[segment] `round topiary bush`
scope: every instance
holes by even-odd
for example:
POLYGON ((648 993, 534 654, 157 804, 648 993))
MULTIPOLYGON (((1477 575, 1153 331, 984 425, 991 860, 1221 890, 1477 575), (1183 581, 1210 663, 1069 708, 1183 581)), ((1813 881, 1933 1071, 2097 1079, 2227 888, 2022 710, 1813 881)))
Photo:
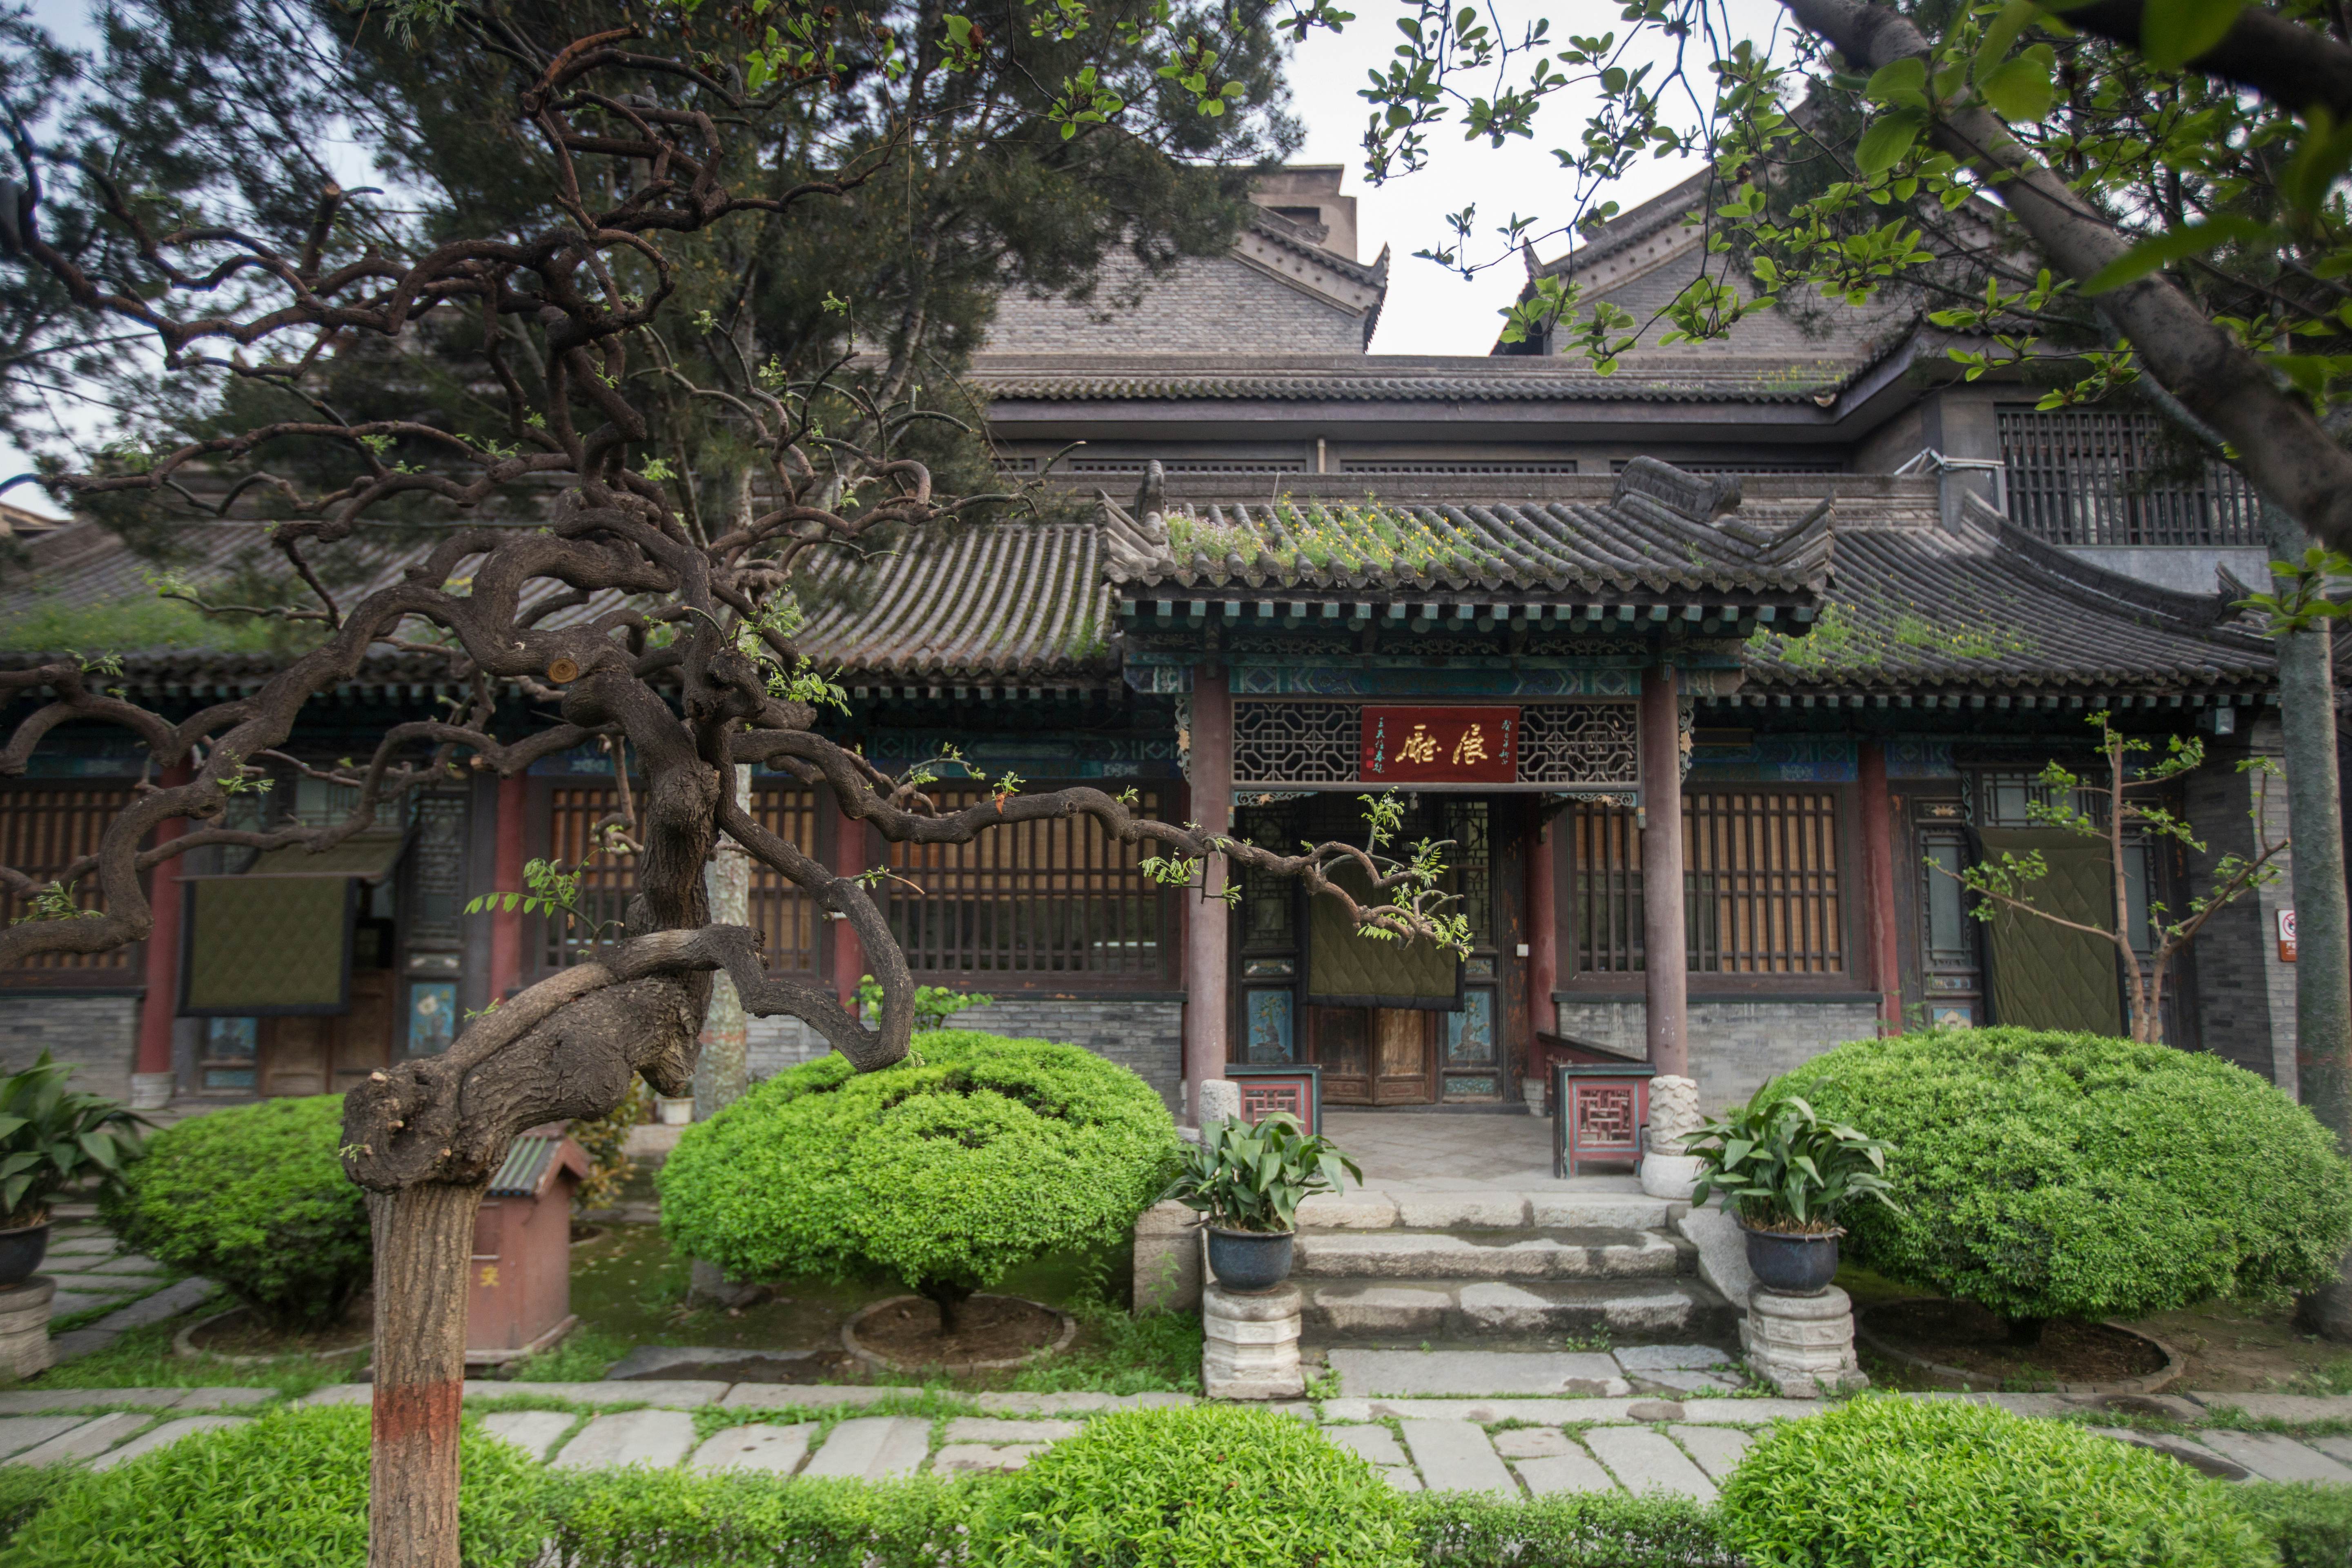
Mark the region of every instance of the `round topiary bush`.
POLYGON ((718 1265, 732 1279, 891 1275, 940 1305, 943 1330, 952 1330, 956 1304, 1040 1252, 1117 1241, 1170 1179, 1178 1146, 1172 1120, 1155 1092, 1134 1073, 1073 1046, 964 1031, 919 1033, 908 1061, 862 1076, 835 1055, 771 1078, 710 1120, 688 1129, 658 1173, 665 1233, 694 1257, 718 1265))
POLYGON ((1048 1448, 1001 1482, 974 1529, 977 1559, 993 1568, 1221 1568, 1230 1564, 1314 1565, 1318 1568, 1409 1568, 1422 1561, 1410 1503, 1361 1457, 1331 1445, 1307 1423, 1269 1411, 1227 1405, 1127 1410, 1092 1418, 1080 1435, 1048 1448))
POLYGON ((289 1330, 337 1324, 371 1277, 370 1227, 362 1191, 348 1178, 340 1160, 342 1097, 323 1095, 228 1108, 181 1121, 149 1139, 146 1154, 129 1168, 120 1190, 100 1199, 103 1216, 128 1246, 180 1270, 214 1279, 273 1327, 289 1330))
POLYGON ((2226 1489, 2168 1457, 2061 1423, 2021 1417, 1994 1406, 1868 1395, 1817 1416, 1780 1424, 1760 1439, 1723 1487, 1717 1520, 1725 1542, 1759 1568, 1867 1564, 1872 1568, 2259 1568, 2277 1563, 2263 1532, 2239 1510, 2226 1489))
MULTIPOLYGON (((320 1568, 362 1568, 368 1559, 369 1413, 362 1407, 290 1408, 195 1435, 104 1472, 67 1477, 9 1543, 7 1561, 17 1568, 228 1568, 297 1563, 320 1568)), ((549 1472, 518 1447, 490 1436, 468 1421, 459 1437, 464 1482, 459 1506, 460 1553, 464 1568, 526 1568, 541 1561, 548 1531, 549 1472)))
POLYGON ((2002 1029, 1931 1031, 1843 1046, 1796 1068, 1784 1082, 1823 1115, 1891 1142, 1887 1175, 1899 1211, 1863 1205, 1848 1215, 1853 1252, 1879 1272, 1978 1304, 2021 1326, 2053 1317, 2135 1319, 2221 1297, 2276 1299, 2331 1279, 2352 1231, 2352 1172, 2313 1115, 2260 1078, 2207 1054, 2089 1035, 2002 1029))

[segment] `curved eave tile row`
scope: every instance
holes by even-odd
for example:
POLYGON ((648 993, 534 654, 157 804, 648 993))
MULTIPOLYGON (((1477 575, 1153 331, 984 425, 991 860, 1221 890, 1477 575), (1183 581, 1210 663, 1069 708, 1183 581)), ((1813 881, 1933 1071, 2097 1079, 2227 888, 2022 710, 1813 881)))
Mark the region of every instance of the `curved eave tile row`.
POLYGON ((931 541, 903 555, 866 560, 838 553, 815 570, 807 623, 797 640, 821 664, 876 676, 1058 676, 1115 672, 1109 595, 1104 583, 1097 531, 1087 525, 1001 525, 974 529, 950 541, 931 541))
POLYGON ((1470 403, 1551 402, 1698 402, 1801 403, 1843 389, 1857 373, 1853 361, 1836 360, 1727 374, 1717 365, 1628 367, 1606 377, 1596 373, 1545 373, 1485 377, 1213 374, 982 374, 981 379, 991 398, 1054 402, 1108 401, 1422 402, 1470 403))

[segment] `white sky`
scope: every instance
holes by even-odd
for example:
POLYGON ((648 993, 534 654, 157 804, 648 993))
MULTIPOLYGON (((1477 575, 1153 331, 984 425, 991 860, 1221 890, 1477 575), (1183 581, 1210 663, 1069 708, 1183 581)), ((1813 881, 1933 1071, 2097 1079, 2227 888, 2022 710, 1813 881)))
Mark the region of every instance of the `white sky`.
MULTIPOLYGON (((1345 165, 1345 189, 1359 197, 1360 255, 1369 262, 1385 243, 1392 247, 1390 287, 1371 352, 1385 354, 1484 354, 1495 341, 1499 313, 1516 295, 1524 275, 1516 260, 1466 281, 1411 253, 1448 240, 1445 215, 1475 204, 1479 258, 1494 256, 1501 245, 1492 229, 1515 212, 1557 223, 1566 213, 1570 187, 1549 149, 1575 142, 1588 106, 1580 97, 1557 98, 1538 115, 1535 137, 1496 151, 1442 129, 1433 134, 1430 165, 1378 188, 1365 184, 1360 142, 1368 107, 1357 95, 1370 70, 1386 63, 1398 41, 1395 6, 1374 1, 1339 36, 1318 31, 1296 50, 1291 76, 1294 110, 1308 132, 1296 161, 1345 165)), ((1618 0, 1558 0, 1549 8, 1554 37, 1622 30, 1618 0)), ((1644 161, 1612 196, 1627 209, 1691 173, 1686 161, 1644 161)), ((65 42, 88 47, 95 42, 87 25, 87 0, 35 0, 34 14, 65 42)), ((1759 37, 1772 28, 1780 8, 1770 0, 1733 0, 1734 14, 1759 37)), ((54 512, 46 495, 28 486, 7 492, 11 503, 54 512)), ((24 468, 23 455, 0 442, 0 479, 24 468)), ((1555 238, 1538 247, 1547 259, 1565 247, 1555 238)))

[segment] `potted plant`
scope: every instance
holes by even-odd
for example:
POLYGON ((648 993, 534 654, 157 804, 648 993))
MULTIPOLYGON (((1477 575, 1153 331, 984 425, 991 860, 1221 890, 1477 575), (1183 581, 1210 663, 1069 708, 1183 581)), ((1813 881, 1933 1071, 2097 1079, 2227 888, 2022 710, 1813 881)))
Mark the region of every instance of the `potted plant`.
POLYGON ((34 1065, 20 1072, 0 1076, 0 1288, 14 1287, 32 1276, 45 1255, 49 1225, 49 1206, 58 1193, 94 1174, 112 1184, 139 1151, 146 1120, 104 1096, 68 1091, 65 1084, 74 1067, 55 1062, 45 1050, 34 1065))
POLYGON ((1804 1099, 1784 1089, 1777 1079, 1761 1087, 1746 1105, 1706 1124, 1685 1147, 1702 1162, 1693 1202, 1704 1204, 1714 1191, 1725 1194, 1745 1235, 1748 1261, 1759 1285, 1789 1294, 1817 1294, 1834 1279, 1839 1259, 1837 1213, 1848 1201, 1867 1196, 1895 1208, 1884 1174, 1890 1145, 1848 1126, 1824 1122, 1804 1099))
POLYGON ((1306 1134, 1295 1116, 1276 1111, 1253 1125, 1235 1119, 1217 1121, 1204 1130, 1201 1142, 1187 1148, 1183 1169, 1161 1197, 1175 1199, 1202 1213, 1208 1231, 1208 1263, 1219 1285, 1229 1291, 1263 1292, 1277 1287, 1290 1272, 1297 1204, 1313 1193, 1340 1190, 1342 1173, 1362 1183, 1361 1170, 1325 1136, 1306 1134))

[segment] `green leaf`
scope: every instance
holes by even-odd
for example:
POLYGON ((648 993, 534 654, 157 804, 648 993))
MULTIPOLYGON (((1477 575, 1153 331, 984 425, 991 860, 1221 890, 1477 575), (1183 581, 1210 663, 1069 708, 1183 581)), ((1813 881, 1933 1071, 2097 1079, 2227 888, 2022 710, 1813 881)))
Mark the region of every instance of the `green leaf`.
POLYGON ((2219 43, 2235 23, 2245 0, 2147 0, 2141 16, 2140 51, 2148 64, 2159 69, 2179 70, 2219 43))
POLYGON ((2251 218, 2231 216, 2189 226, 2144 241, 2103 268, 2084 284, 2082 293, 2095 296, 2136 281, 2164 267, 2189 257, 2203 254, 2227 243, 2261 244, 2273 238, 2271 228, 2251 218))
POLYGON ((1865 176, 1876 176, 1895 165, 1911 149, 1928 119, 1925 109, 1906 109, 1879 117, 1864 134, 1856 150, 1856 165, 1865 176))
POLYGON ((1927 75, 1926 61, 1918 57, 1907 57, 1889 63, 1875 71, 1864 89, 1864 99, 1874 102, 1923 109, 1927 107, 1926 89, 1927 75))
POLYGON ((1988 105, 2007 121, 2037 121, 2048 115, 2057 99, 2053 80, 2056 60, 2054 48, 2048 44, 2037 45, 1978 79, 1977 88, 1988 105))

